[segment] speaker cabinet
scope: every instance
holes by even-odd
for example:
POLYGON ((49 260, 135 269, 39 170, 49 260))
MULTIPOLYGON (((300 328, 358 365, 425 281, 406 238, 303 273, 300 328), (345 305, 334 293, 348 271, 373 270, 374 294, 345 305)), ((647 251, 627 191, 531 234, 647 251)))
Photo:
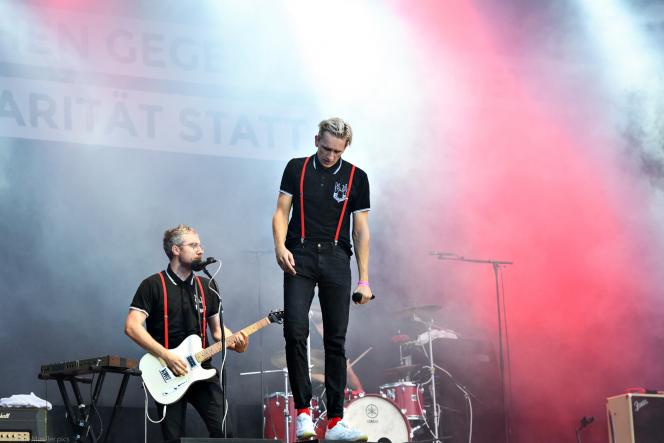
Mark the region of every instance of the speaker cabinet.
POLYGON ((46 409, 36 408, 6 408, 4 407, 0 409, 0 441, 22 441, 21 435, 29 435, 27 441, 47 441, 47 413, 46 409))
POLYGON ((659 443, 664 442, 664 395, 654 394, 625 394, 607 398, 607 412, 609 439, 609 443, 659 443))

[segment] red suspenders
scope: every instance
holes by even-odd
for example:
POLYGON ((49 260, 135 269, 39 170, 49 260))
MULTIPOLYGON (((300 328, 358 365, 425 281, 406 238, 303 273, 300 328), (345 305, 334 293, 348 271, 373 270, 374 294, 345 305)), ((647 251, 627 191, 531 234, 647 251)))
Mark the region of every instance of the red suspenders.
MULTIPOLYGON (((159 274, 161 280, 163 292, 164 316, 164 345, 166 349, 169 349, 168 336, 168 309, 167 292, 165 280, 162 271, 159 274)), ((202 329, 201 334, 203 348, 207 347, 206 346, 206 304, 203 287, 200 279, 197 275, 196 279, 200 290, 202 302, 203 310, 202 329)))
POLYGON ((165 281, 163 274, 160 271, 159 275, 161 279, 163 291, 164 305, 164 345, 166 349, 169 349, 168 338, 168 312, 167 293, 165 281))
POLYGON ((353 179, 355 171, 355 167, 353 164, 351 171, 348 185, 348 189, 344 201, 341 213, 335 234, 335 245, 337 244, 340 231, 343 220, 343 217, 345 213, 347 204, 349 199, 352 187, 353 179))
MULTIPOLYGON (((301 232, 301 242, 303 243, 305 239, 304 207, 304 199, 303 195, 304 187, 304 178, 308 162, 311 157, 307 157, 304 162, 300 179, 300 210, 301 232)), ((335 245, 337 244, 346 208, 350 195, 355 171, 356 167, 353 164, 351 171, 348 186, 348 188, 336 230, 334 240, 335 245)))
POLYGON ((304 163, 301 174, 300 181, 300 209, 301 231, 301 241, 303 244, 305 237, 304 211, 304 199, 303 195, 304 183, 304 178, 307 165, 310 157, 306 157, 304 163))

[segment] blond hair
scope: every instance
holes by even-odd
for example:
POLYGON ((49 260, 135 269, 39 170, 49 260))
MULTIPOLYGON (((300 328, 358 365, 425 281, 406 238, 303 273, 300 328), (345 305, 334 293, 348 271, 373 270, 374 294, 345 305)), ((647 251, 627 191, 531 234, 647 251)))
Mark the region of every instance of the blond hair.
POLYGON ((169 229, 164 232, 163 243, 163 247, 165 252, 169 259, 173 258, 172 250, 172 246, 176 245, 179 246, 181 245, 183 240, 182 238, 184 234, 189 233, 197 233, 195 229, 187 225, 183 224, 179 224, 179 225, 173 228, 169 229))
POLYGON ((322 137, 324 132, 328 132, 333 136, 337 138, 344 139, 346 142, 346 147, 351 144, 353 135, 351 126, 346 122, 342 119, 337 117, 333 117, 322 121, 318 124, 319 128, 318 136, 322 137))

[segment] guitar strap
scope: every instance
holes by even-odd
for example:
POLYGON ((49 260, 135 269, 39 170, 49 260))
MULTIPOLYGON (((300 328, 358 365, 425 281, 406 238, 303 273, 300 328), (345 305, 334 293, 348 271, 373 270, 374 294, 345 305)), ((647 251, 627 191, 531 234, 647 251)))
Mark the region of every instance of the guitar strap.
MULTIPOLYGON (((163 292, 164 318, 164 345, 166 349, 169 349, 168 334, 168 312, 167 289, 163 272, 158 272, 161 280, 163 292)), ((201 335, 203 348, 206 347, 206 305, 205 296, 202 283, 199 277, 196 276, 197 283, 200 290, 203 310, 202 315, 203 316, 202 321, 201 335)))

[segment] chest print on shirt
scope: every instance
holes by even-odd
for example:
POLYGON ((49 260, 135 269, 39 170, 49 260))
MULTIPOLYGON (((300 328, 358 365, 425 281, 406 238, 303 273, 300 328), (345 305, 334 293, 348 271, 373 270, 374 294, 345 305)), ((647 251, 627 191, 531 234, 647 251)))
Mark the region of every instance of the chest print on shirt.
POLYGON ((348 184, 344 184, 343 187, 339 182, 335 182, 335 186, 333 194, 333 198, 339 203, 343 202, 346 198, 346 196, 348 188, 348 184))

